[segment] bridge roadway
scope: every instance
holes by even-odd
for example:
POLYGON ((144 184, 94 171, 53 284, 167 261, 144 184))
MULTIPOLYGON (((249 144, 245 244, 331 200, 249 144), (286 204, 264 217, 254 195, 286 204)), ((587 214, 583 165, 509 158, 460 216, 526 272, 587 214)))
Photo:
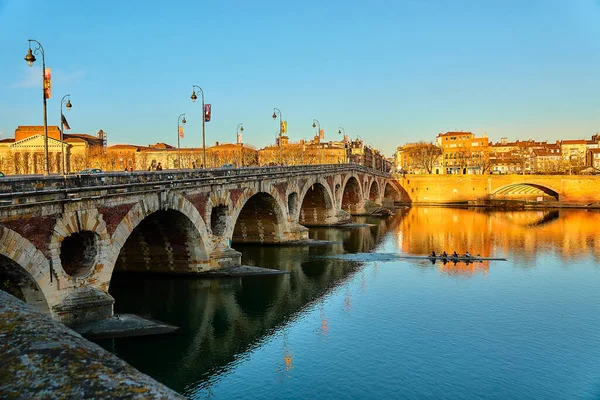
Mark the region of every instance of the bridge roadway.
POLYGON ((351 215, 364 214, 369 207, 400 200, 401 189, 389 174, 352 164, 283 167, 119 173, 93 175, 10 177, 0 180, 0 280, 4 289, 68 325, 75 325, 112 316, 114 300, 108 293, 113 270, 183 274, 194 274, 217 268, 240 265, 242 255, 230 247, 232 243, 280 244, 308 239, 308 226, 336 225, 348 221, 351 215))

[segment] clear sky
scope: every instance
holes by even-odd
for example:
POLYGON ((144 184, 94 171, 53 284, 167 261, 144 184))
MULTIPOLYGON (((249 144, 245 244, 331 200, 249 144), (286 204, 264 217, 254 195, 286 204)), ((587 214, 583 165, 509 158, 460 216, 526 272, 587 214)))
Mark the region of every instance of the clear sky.
POLYGON ((397 145, 419 140, 433 140, 440 131, 466 130, 492 138, 551 140, 589 137, 600 130, 600 0, 402 0, 206 1, 76 1, 0 0, 0 131, 4 138, 13 136, 17 125, 42 125, 41 59, 30 69, 24 60, 28 38, 38 39, 45 47, 46 63, 53 71, 53 97, 48 102, 49 124, 58 126, 60 98, 70 92, 73 108, 66 115, 74 133, 94 133, 103 128, 108 134, 109 144, 122 143, 148 144, 162 141, 176 145, 178 115, 185 112, 188 120, 182 146, 201 146, 201 105, 190 101, 192 84, 201 85, 212 108, 212 121, 206 124, 206 142, 234 142, 238 123, 244 123, 244 141, 260 147, 274 142, 278 124, 272 120, 273 107, 279 107, 288 123, 290 140, 313 137, 312 119, 319 119, 327 139, 337 139, 338 127, 391 155, 397 145))

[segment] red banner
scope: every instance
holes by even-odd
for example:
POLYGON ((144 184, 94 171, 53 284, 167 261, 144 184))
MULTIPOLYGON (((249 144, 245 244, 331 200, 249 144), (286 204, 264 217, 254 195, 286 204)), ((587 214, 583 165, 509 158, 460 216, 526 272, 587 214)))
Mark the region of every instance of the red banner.
POLYGON ((46 99, 52 98, 51 97, 51 71, 50 67, 45 69, 44 80, 44 95, 46 99))
POLYGON ((179 136, 180 138, 184 138, 184 128, 183 126, 179 126, 179 132, 178 130, 179 136))
POLYGON ((204 109, 204 120, 205 122, 209 122, 211 119, 211 104, 205 104, 204 109))

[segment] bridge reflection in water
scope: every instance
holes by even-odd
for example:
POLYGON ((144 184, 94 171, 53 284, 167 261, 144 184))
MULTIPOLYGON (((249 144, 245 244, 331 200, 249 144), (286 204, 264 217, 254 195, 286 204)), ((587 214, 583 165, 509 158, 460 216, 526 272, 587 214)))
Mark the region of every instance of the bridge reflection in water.
MULTIPOLYGON (((332 244, 311 246, 233 245, 237 250, 242 252, 242 264, 255 265, 289 271, 290 274, 220 279, 197 279, 163 276, 116 273, 111 283, 110 292, 116 301, 116 313, 131 312, 152 317, 181 327, 181 335, 172 336, 120 339, 98 342, 133 365, 181 393, 188 385, 204 381, 228 368, 238 357, 260 341, 266 335, 272 334, 300 312, 337 286, 341 285, 361 267, 361 263, 319 258, 325 254, 369 252, 380 242, 386 232, 398 222, 399 218, 382 219, 368 218, 369 225, 351 228, 311 228, 311 238, 336 242, 332 244)), ((292 349, 286 349, 282 373, 293 368, 292 349)), ((324 317, 318 330, 326 334, 328 320, 324 317)), ((359 222, 368 221, 365 217, 358 217, 359 222)))
POLYGON ((370 226, 350 228, 311 228, 310 237, 338 242, 328 246, 280 246, 236 245, 236 250, 241 251, 243 264, 276 268, 291 272, 287 275, 251 277, 213 280, 118 274, 112 280, 110 292, 116 299, 117 312, 132 312, 147 315, 182 327, 181 335, 114 340, 101 343, 135 366, 176 390, 187 394, 210 390, 211 383, 249 357, 250 352, 276 334, 282 337, 281 363, 277 370, 282 378, 291 374, 294 368, 294 357, 311 349, 289 347, 285 328, 312 309, 320 311, 320 320, 315 322, 313 332, 327 339, 334 329, 323 306, 324 297, 337 288, 341 289, 345 311, 354 311, 351 296, 359 291, 349 290, 348 285, 360 286, 361 294, 368 290, 364 279, 351 279, 365 264, 353 261, 319 257, 323 255, 365 252, 419 255, 428 254, 432 249, 454 251, 509 258, 509 263, 432 263, 427 260, 410 260, 392 266, 414 268, 455 278, 468 278, 480 273, 486 274, 493 268, 529 268, 545 261, 542 254, 551 250, 568 263, 574 257, 600 255, 600 213, 581 210, 517 211, 494 211, 441 208, 415 208, 398 210, 396 217, 385 219, 369 219, 370 226))

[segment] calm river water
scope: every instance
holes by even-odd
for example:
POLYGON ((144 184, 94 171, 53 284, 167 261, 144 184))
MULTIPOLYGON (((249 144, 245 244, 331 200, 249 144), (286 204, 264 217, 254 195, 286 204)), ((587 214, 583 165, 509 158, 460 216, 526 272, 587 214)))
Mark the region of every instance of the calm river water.
POLYGON ((116 311, 148 315, 181 327, 181 334, 105 341, 101 344, 142 371, 190 398, 328 399, 387 398, 600 399, 600 213, 580 210, 495 212, 444 208, 409 208, 388 219, 356 219, 371 225, 353 228, 311 229, 310 237, 335 241, 333 245, 283 247, 267 246, 234 246, 243 253, 243 263, 287 270, 289 275, 212 280, 116 275, 109 289, 116 300, 116 311), (507 262, 463 263, 432 263, 427 260, 391 260, 381 256, 392 253, 411 255, 427 254, 434 249, 509 258, 507 262))

